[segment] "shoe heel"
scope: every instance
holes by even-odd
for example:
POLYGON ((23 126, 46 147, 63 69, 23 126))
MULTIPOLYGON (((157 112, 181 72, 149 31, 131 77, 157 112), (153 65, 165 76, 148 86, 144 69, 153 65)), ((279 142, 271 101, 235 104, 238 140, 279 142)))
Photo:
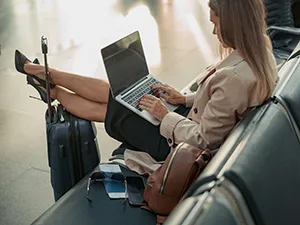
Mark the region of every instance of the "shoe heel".
MULTIPOLYGON (((34 81, 32 77, 28 75, 27 78, 27 84, 28 84, 35 88, 38 92, 40 96, 40 99, 35 97, 32 98, 37 99, 38 99, 44 102, 45 103, 47 103, 47 93, 40 88, 39 85, 39 84, 34 83, 34 81)), ((55 100, 51 98, 51 102, 55 100)))
POLYGON ((42 102, 44 101, 40 98, 33 96, 30 95, 29 98, 31 98, 35 100, 42 101, 42 102))

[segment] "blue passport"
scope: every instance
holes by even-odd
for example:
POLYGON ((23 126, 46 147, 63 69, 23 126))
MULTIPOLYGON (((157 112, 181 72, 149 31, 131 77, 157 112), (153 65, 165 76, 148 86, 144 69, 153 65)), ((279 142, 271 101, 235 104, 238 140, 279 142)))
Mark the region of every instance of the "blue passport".
POLYGON ((104 182, 105 189, 107 194, 108 194, 109 198, 114 199, 116 199, 125 198, 126 192, 125 183, 117 180, 114 180, 110 178, 105 178, 103 182, 104 182))

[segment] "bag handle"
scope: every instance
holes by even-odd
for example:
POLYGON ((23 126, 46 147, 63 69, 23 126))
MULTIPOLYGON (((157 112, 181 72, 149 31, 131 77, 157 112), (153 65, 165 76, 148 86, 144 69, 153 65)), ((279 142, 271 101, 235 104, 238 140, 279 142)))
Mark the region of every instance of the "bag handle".
POLYGON ((42 52, 44 55, 45 73, 46 82, 47 96, 48 112, 50 123, 52 123, 52 111, 51 104, 50 87, 50 83, 47 59, 48 47, 48 42, 46 37, 44 36, 42 36, 41 39, 41 46, 42 52))
POLYGON ((209 150, 203 150, 197 158, 196 161, 199 165, 200 166, 200 170, 205 168, 207 164, 211 159, 211 154, 209 150))

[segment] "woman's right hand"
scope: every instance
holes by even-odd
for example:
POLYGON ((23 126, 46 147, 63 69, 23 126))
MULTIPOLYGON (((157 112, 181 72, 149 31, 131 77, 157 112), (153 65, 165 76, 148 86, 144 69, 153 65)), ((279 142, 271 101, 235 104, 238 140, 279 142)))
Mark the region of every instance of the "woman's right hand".
POLYGON ((185 96, 183 95, 179 92, 173 88, 168 85, 164 84, 159 84, 151 87, 152 90, 160 90, 156 95, 156 96, 164 99, 169 103, 175 105, 180 104, 184 104, 186 103, 185 96))

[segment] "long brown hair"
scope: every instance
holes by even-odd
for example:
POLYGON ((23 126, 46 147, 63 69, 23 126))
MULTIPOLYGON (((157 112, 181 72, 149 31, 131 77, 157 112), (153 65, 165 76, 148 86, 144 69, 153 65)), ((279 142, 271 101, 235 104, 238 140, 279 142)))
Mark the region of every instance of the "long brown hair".
MULTIPOLYGON (((258 92, 258 98, 261 103, 272 94, 276 81, 277 75, 274 63, 270 53, 267 52, 272 50, 269 38, 266 34, 265 13, 262 0, 209 0, 209 6, 216 14, 219 18, 220 26, 220 32, 224 43, 232 49, 237 50, 249 65, 257 78, 258 92)), ((226 52, 230 52, 229 48, 226 52)))

